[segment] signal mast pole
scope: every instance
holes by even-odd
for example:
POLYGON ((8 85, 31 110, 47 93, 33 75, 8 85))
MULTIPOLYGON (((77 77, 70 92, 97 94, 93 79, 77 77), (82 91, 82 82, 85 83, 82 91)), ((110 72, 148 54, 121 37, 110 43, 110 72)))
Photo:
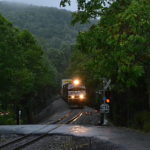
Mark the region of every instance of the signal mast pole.
POLYGON ((110 78, 107 82, 106 78, 103 78, 103 89, 101 90, 102 92, 102 96, 103 102, 100 106, 100 113, 101 111, 100 118, 100 125, 105 125, 106 123, 105 124, 106 117, 106 113, 109 113, 109 105, 105 103, 106 97, 105 93, 109 86, 110 86, 111 81, 110 78))

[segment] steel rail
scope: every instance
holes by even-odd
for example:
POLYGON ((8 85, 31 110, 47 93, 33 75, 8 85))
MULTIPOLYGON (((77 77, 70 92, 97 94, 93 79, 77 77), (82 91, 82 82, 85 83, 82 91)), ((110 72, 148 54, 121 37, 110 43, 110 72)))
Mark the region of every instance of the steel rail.
MULTIPOLYGON (((12 149, 13 150, 19 150, 37 141, 49 135, 49 132, 50 132, 58 128, 63 125, 63 124, 60 124, 54 128, 49 130, 48 132, 47 130, 47 133, 45 133, 36 138, 35 138, 32 140, 21 145, 16 148, 12 149)), ((64 124, 68 124, 76 120, 81 116, 82 112, 80 112, 68 121, 64 123, 64 124)))
POLYGON ((67 117, 73 112, 71 111, 69 112, 62 117, 60 118, 56 121, 50 122, 49 124, 49 122, 43 127, 39 129, 35 130, 27 135, 26 135, 22 137, 20 137, 11 141, 6 143, 2 145, 0 145, 0 149, 12 144, 20 141, 31 136, 36 133, 36 132, 41 130, 45 128, 51 124, 59 123, 61 121, 67 117))
MULTIPOLYGON (((41 135, 38 135, 40 136, 34 138, 27 142, 21 145, 17 146, 11 150, 18 150, 31 144, 47 136, 48 136, 49 132, 50 132, 58 128, 64 124, 70 124, 70 123, 75 121, 76 120, 81 116, 82 112, 79 112, 78 114, 74 116, 70 119, 67 121, 65 121, 62 125, 62 123, 55 127, 47 131, 48 132, 41 135)), ((50 124, 48 124, 43 127, 29 134, 22 137, 9 142, 0 146, 0 149, 7 147, 10 145, 16 144, 15 143, 20 141, 20 142, 24 140, 25 138, 25 140, 29 137, 33 136, 36 132, 45 128, 50 124)), ((67 117, 68 115, 66 114, 65 116, 61 118, 54 122, 55 123, 57 123, 61 121, 67 117)))

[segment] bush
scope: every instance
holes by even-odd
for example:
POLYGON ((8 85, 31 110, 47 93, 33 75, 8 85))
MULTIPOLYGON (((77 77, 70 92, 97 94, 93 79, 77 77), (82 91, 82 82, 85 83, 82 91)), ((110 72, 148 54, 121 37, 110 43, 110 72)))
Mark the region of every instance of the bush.
POLYGON ((15 118, 13 114, 11 114, 1 113, 0 116, 0 125, 11 125, 16 124, 16 122, 14 118, 15 118))
POLYGON ((136 114, 134 118, 135 120, 135 122, 133 126, 134 128, 139 129, 145 132, 150 132, 150 112, 148 111, 143 111, 145 112, 140 112, 136 114))
POLYGON ((144 112, 143 115, 144 124, 143 125, 143 130, 146 132, 150 132, 150 112, 144 112))

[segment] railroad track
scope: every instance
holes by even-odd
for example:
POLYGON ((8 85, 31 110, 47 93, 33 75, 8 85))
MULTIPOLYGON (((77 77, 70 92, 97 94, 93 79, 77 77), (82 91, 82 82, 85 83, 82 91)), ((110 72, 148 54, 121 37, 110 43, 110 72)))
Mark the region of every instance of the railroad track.
POLYGON ((81 117, 82 113, 83 112, 80 112, 78 113, 72 117, 70 117, 72 118, 67 120, 63 120, 70 115, 67 114, 63 117, 54 122, 53 121, 53 125, 55 123, 62 123, 60 124, 59 124, 55 127, 47 131, 46 133, 38 135, 35 136, 35 135, 37 132, 38 131, 43 129, 49 126, 49 123, 47 124, 43 127, 31 133, 29 133, 29 134, 22 137, 16 139, 10 142, 4 144, 0 146, 0 150, 19 150, 29 145, 30 145, 35 142, 41 139, 47 137, 45 136, 50 136, 49 133, 54 130, 58 128, 64 124, 68 124, 72 123, 77 120, 77 119, 81 117))

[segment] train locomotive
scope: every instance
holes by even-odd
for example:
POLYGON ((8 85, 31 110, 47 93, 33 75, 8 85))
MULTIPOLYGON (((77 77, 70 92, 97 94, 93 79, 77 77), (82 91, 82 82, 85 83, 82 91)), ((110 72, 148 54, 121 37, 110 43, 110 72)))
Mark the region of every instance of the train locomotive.
POLYGON ((62 85, 61 94, 64 100, 68 102, 69 104, 69 105, 73 106, 71 105, 75 105, 83 107, 85 105, 86 99, 86 89, 85 85, 82 84, 80 80, 76 79, 75 80, 69 79, 63 79, 62 81, 62 85))

